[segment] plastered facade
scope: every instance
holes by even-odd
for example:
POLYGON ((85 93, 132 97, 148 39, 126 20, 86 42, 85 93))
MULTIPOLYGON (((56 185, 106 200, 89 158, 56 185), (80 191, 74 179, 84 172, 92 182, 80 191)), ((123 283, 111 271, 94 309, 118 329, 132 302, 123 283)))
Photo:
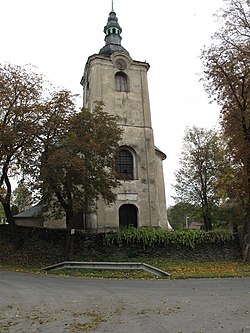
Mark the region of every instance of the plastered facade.
POLYGON ((119 211, 122 205, 133 205, 136 209, 136 227, 150 226, 168 228, 162 161, 166 156, 161 152, 155 148, 150 109, 147 75, 149 64, 144 62, 134 61, 128 55, 121 52, 115 52, 109 57, 98 54, 90 56, 85 67, 84 75, 82 80, 83 90, 83 106, 90 109, 94 109, 93 105, 94 101, 101 101, 105 104, 104 111, 119 117, 118 125, 123 129, 123 136, 119 146, 128 150, 133 153, 134 175, 134 179, 130 180, 122 180, 120 187, 115 190, 117 197, 116 202, 109 206, 106 206, 101 199, 98 203, 98 208, 97 215, 88 220, 88 226, 90 230, 98 232, 117 229, 120 225, 120 220, 119 211), (128 87, 127 91, 117 91, 115 76, 122 73, 126 75, 128 87), (117 59, 123 59, 126 63, 126 68, 122 70, 118 68, 116 63, 117 59))

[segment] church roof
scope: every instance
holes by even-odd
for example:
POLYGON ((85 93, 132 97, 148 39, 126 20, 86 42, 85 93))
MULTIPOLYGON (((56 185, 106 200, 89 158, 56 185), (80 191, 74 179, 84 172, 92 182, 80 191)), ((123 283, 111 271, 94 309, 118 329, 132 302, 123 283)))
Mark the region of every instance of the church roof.
POLYGON ((155 146, 155 151, 159 153, 161 156, 163 161, 164 160, 167 158, 167 157, 165 153, 160 150, 160 149, 155 146))
POLYGON ((43 205, 40 203, 36 204, 38 205, 33 206, 26 210, 14 216, 15 220, 17 218, 26 218, 37 217, 41 217, 43 208, 43 205))
POLYGON ((105 38, 105 46, 100 50, 99 54, 106 55, 104 56, 109 56, 113 54, 115 52, 121 52, 125 53, 129 55, 128 51, 121 45, 121 41, 122 39, 121 35, 122 29, 118 22, 118 19, 113 9, 113 2, 112 4, 112 9, 110 13, 109 14, 108 21, 104 28, 105 38))

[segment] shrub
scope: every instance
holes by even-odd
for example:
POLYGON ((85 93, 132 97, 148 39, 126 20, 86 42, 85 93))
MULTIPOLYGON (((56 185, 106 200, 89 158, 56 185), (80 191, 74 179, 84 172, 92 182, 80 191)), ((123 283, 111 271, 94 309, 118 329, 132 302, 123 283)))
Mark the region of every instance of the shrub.
POLYGON ((137 229, 132 227, 122 229, 115 233, 114 232, 106 233, 103 239, 105 245, 110 245, 112 244, 120 246, 120 247, 126 244, 132 244, 141 245, 143 248, 152 246, 161 245, 173 245, 177 248, 186 247, 193 249, 199 245, 212 244, 221 244, 230 241, 234 240, 234 236, 229 232, 221 230, 215 231, 211 231, 207 232, 200 230, 170 231, 154 228, 141 228, 137 229))

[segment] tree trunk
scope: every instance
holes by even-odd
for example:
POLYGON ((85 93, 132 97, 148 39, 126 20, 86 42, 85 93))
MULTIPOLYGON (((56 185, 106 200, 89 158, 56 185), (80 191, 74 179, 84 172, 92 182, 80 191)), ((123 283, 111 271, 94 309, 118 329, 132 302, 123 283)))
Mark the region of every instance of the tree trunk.
POLYGON ((248 157, 247 162, 246 169, 247 167, 247 203, 246 220, 244 225, 244 229, 245 233, 249 233, 250 235, 250 157, 248 157))
POLYGON ((211 212, 210 207, 209 209, 208 205, 204 205, 203 207, 202 205, 202 213, 204 224, 205 231, 210 231, 212 229, 211 212))
POLYGON ((242 248, 242 253, 243 259, 250 262, 250 157, 248 157, 247 160, 247 166, 246 164, 247 170, 247 201, 246 218, 244 226, 244 232, 242 248))
POLYGON ((18 235, 17 230, 16 224, 11 211, 10 202, 2 202, 2 203, 7 221, 9 225, 12 241, 16 249, 20 247, 21 245, 20 240, 18 235))
POLYGON ((74 233, 73 235, 72 230, 74 227, 74 214, 72 211, 68 211, 67 213, 66 211, 66 224, 67 228, 66 245, 66 259, 67 261, 72 259, 73 255, 73 241, 74 233))

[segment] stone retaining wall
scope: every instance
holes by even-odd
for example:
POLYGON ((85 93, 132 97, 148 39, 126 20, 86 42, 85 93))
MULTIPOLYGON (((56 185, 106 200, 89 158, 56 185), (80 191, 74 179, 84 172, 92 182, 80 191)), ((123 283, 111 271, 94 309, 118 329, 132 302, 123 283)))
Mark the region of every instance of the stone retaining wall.
MULTIPOLYGON (((103 234, 93 235, 88 235, 81 232, 77 232, 74 236, 74 242, 73 253, 76 260, 89 257, 98 261, 108 257, 111 260, 117 258, 154 257, 159 257, 171 260, 236 260, 241 259, 241 250, 240 243, 237 238, 233 241, 230 241, 220 245, 214 245, 212 246, 207 244, 201 245, 194 249, 186 248, 188 247, 178 248, 170 245, 162 246, 153 246, 144 248, 139 244, 132 244, 120 247, 115 245, 107 246, 103 245, 103 234)), ((18 233, 21 239, 24 248, 30 251, 34 250, 34 255, 39 257, 39 253, 47 258, 55 256, 59 256, 58 260, 62 260, 64 256, 66 237, 66 229, 50 229, 40 228, 18 227, 18 233)), ((0 241, 10 241, 9 229, 7 225, 0 225, 0 241)))

